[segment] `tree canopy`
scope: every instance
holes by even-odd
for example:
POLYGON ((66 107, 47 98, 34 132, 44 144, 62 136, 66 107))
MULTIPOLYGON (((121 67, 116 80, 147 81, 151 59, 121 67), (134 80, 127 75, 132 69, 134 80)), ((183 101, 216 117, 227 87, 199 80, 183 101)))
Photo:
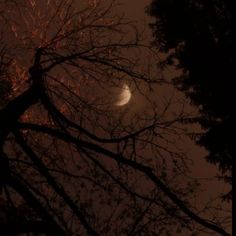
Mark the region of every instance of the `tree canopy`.
MULTIPOLYGON (((162 51, 170 53, 165 63, 171 64, 183 70, 183 75, 175 79, 176 86, 184 92, 199 109, 201 116, 190 121, 199 122, 206 131, 199 136, 195 136, 197 143, 205 147, 209 152, 207 159, 210 162, 218 165, 221 171, 223 179, 232 184, 232 0, 212 0, 208 1, 198 0, 197 1, 185 0, 176 1, 170 0, 153 0, 148 10, 149 14, 155 18, 155 22, 152 25, 156 44, 162 51)), ((233 196, 229 192, 228 199, 233 196)))

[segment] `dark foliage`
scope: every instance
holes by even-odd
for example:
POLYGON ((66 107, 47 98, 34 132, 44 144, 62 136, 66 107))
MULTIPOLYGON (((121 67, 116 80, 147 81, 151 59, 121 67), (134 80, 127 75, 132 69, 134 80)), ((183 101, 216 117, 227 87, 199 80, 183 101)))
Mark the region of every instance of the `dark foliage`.
POLYGON ((175 79, 176 86, 184 92, 199 109, 202 116, 199 122, 206 131, 196 142, 205 147, 210 152, 206 159, 210 162, 218 165, 223 177, 225 181, 231 183, 232 177, 231 171, 232 171, 232 104, 232 0, 211 0, 207 1, 201 0, 194 1, 188 0, 154 0, 148 10, 150 15, 156 17, 155 23, 151 25, 155 36, 155 43, 162 51, 167 52, 173 49, 165 63, 172 64, 177 59, 178 63, 177 67, 183 69, 184 75, 175 79))

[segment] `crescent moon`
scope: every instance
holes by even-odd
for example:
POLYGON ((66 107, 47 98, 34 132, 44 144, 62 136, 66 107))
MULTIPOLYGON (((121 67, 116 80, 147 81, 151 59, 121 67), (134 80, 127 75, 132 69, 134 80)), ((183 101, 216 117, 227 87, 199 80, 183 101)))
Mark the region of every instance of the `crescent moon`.
POLYGON ((116 106, 121 106, 125 105, 130 101, 131 97, 131 92, 128 85, 126 84, 124 84, 122 90, 121 94, 120 95, 119 100, 116 104, 116 106))

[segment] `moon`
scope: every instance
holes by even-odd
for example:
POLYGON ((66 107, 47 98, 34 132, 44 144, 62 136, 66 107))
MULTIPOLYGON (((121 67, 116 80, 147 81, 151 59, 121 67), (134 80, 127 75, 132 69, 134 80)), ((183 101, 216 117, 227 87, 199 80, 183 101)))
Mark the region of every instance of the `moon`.
POLYGON ((130 101, 131 97, 131 92, 129 86, 126 84, 124 84, 122 88, 122 91, 119 97, 119 99, 117 103, 116 101, 116 106, 123 106, 125 105, 130 101))

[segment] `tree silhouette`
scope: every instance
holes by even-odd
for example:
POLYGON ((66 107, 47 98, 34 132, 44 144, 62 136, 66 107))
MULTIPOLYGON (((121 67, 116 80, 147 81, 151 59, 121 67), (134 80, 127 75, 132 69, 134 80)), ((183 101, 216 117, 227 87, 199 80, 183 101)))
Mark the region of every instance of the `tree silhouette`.
MULTIPOLYGON (((199 0, 195 1, 185 0, 177 1, 167 0, 153 0, 148 10, 149 14, 155 17, 156 21, 152 26, 156 39, 156 44, 163 52, 170 52, 168 57, 166 63, 174 65, 183 70, 183 75, 175 79, 176 86, 184 92, 198 108, 202 117, 190 120, 190 122, 199 122, 206 131, 200 136, 195 136, 197 143, 205 147, 209 152, 207 159, 210 162, 218 165, 224 179, 228 183, 232 184, 232 80, 232 0, 217 0, 205 1, 199 0)), ((232 196, 231 192, 224 197, 230 200, 232 196)))
MULTIPOLYGON (((11 82, 9 79, 9 74, 7 70, 8 66, 9 66, 10 62, 9 58, 6 57, 7 51, 5 47, 3 46, 1 46, 0 50, 0 85, 1 83, 0 92, 0 107, 2 107, 7 101, 7 99, 11 91, 12 85, 11 86, 11 82)), ((0 41, 1 45, 3 45, 1 41, 0 39, 0 41)))
POLYGON ((2 79, 7 73, 8 89, 2 90, 6 101, 0 111, 0 182, 2 190, 0 208, 2 212, 0 225, 5 235, 15 235, 31 233, 36 235, 161 235, 181 233, 183 231, 194 233, 205 231, 226 235, 227 220, 217 217, 218 210, 212 205, 208 205, 201 209, 202 213, 198 214, 193 200, 198 191, 196 182, 185 176, 191 167, 191 162, 174 144, 183 134, 180 121, 188 116, 181 108, 178 115, 170 113, 171 99, 165 104, 158 103, 145 94, 155 86, 168 85, 163 78, 153 77, 152 58, 155 62, 158 57, 154 49, 142 43, 142 35, 133 24, 116 15, 112 10, 115 5, 113 1, 91 1, 83 7, 74 1, 66 0, 33 1, 0 1, 0 10, 2 39, 7 50, 5 57, 9 63, 1 62, 6 73, 1 73, 2 79), (134 88, 134 93, 142 94, 148 108, 140 113, 130 107, 115 108, 111 87, 122 88, 124 83, 134 88), (209 217, 209 211, 214 215, 209 217))

